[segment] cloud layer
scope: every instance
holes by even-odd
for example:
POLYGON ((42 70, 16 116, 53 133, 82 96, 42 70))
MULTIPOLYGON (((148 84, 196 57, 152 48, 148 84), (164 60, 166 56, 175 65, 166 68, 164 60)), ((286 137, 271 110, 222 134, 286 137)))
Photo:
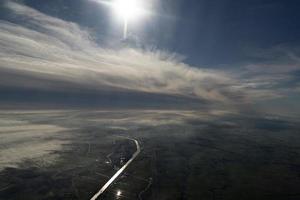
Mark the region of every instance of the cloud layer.
MULTIPOLYGON (((104 91, 108 91, 117 93, 130 91, 137 93, 144 93, 156 95, 166 95, 203 100, 228 104, 252 103, 257 101, 280 98, 292 93, 299 93, 300 84, 295 74, 299 69, 300 57, 293 53, 286 53, 285 64, 263 63, 248 64, 241 68, 244 70, 227 72, 216 70, 202 69, 185 64, 178 55, 157 50, 146 50, 129 48, 127 45, 120 43, 118 50, 101 47, 92 39, 90 34, 74 23, 68 22, 43 14, 27 6, 8 1, 2 4, 7 13, 4 18, 0 20, 0 87, 36 89, 47 91, 72 91, 88 89, 100 93, 104 91), (290 87, 293 80, 293 87, 290 87)), ((265 53, 258 55, 267 58, 275 54, 271 51, 270 55, 265 53)))
POLYGON ((98 90, 112 89, 119 90, 128 90, 152 93, 178 95, 220 101, 224 101, 228 100, 230 91, 226 90, 226 86, 233 84, 233 80, 228 76, 223 73, 211 70, 202 70, 191 67, 178 60, 176 55, 166 53, 158 51, 146 51, 127 48, 120 48, 120 50, 112 50, 101 48, 91 40, 88 32, 82 30, 75 24, 51 17, 25 6, 10 2, 5 6, 13 13, 14 17, 0 22, 0 36, 1 40, 0 59, 0 67, 2 71, 31 76, 40 78, 40 83, 31 80, 23 81, 8 79, 2 79, 0 84, 27 87, 38 87, 44 89, 62 89, 63 85, 58 84, 54 85, 42 80, 51 80, 62 81, 94 88, 98 90))

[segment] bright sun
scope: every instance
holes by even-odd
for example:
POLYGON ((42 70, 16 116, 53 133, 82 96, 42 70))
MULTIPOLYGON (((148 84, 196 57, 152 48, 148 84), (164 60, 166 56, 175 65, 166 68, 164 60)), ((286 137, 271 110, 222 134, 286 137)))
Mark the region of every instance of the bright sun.
POLYGON ((113 6, 117 13, 121 17, 125 20, 132 20, 138 17, 142 14, 142 10, 138 2, 138 0, 115 0, 113 4, 113 6))

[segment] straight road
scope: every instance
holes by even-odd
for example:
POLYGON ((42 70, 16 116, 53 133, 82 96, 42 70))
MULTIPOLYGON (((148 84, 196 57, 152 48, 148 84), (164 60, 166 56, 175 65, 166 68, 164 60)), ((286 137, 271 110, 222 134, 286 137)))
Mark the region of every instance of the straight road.
POLYGON ((136 150, 135 152, 132 156, 130 160, 128 160, 126 164, 121 167, 110 179, 94 196, 89 200, 96 200, 99 196, 105 192, 105 191, 115 180, 129 165, 138 155, 141 152, 140 147, 140 146, 137 140, 131 138, 127 138, 126 136, 126 138, 135 142, 136 146, 136 150))

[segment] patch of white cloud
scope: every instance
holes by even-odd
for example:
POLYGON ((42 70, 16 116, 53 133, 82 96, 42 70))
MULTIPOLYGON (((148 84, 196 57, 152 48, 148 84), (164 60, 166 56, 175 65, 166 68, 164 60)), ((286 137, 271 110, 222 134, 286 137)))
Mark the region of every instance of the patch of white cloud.
POLYGON ((67 129, 62 127, 52 125, 38 124, 33 124, 28 122, 8 119, 2 117, 0 120, 0 171, 7 167, 15 167, 24 161, 35 159, 42 159, 45 155, 47 158, 47 164, 50 164, 55 161, 58 157, 52 152, 62 150, 63 146, 69 143, 69 141, 61 138, 66 138, 66 134, 67 129))

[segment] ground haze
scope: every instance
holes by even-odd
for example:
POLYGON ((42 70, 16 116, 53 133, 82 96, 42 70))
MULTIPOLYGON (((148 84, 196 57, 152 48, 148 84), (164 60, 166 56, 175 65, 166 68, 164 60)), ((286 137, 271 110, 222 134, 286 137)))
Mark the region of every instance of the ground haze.
POLYGON ((100 111, 76 110, 44 110, 32 111, 1 111, 0 115, 1 123, 0 140, 1 145, 0 158, 0 199, 7 200, 28 199, 90 199, 126 161, 130 159, 136 148, 134 143, 126 138, 133 138, 139 141, 142 151, 134 161, 125 171, 108 189, 101 198, 108 199, 240 199, 299 199, 300 171, 300 154, 299 125, 294 119, 284 120, 277 117, 242 116, 238 114, 218 111, 213 112, 146 110, 100 111))

